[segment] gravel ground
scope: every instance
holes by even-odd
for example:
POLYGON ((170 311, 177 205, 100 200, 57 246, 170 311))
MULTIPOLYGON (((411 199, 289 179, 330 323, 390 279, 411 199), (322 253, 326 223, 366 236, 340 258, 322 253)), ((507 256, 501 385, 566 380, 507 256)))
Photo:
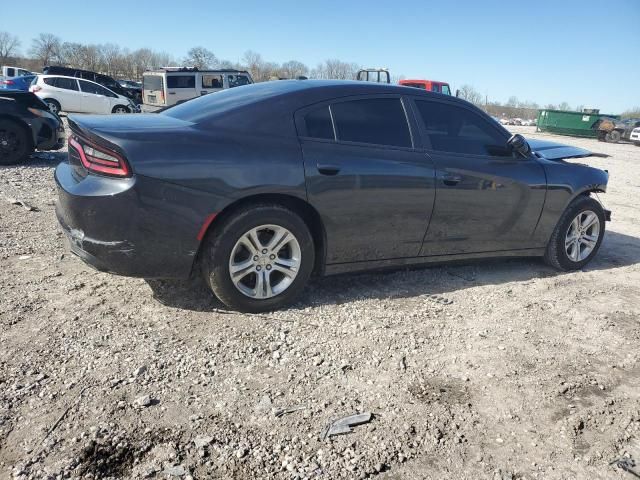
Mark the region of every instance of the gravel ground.
POLYGON ((23 166, 0 168, 0 478, 328 478, 434 479, 631 478, 614 460, 640 461, 640 149, 629 144, 610 145, 591 140, 535 134, 531 128, 513 128, 518 131, 592 149, 612 157, 587 159, 586 163, 610 170, 610 191, 600 197, 614 214, 598 257, 583 271, 560 274, 535 259, 486 262, 314 280, 295 308, 266 315, 248 315, 225 311, 200 283, 150 282, 96 273, 68 252, 54 215, 55 191, 52 171, 66 153, 40 154, 23 166), (373 418, 350 433, 322 441, 322 432, 331 421, 359 412, 372 412, 373 418), (35 210, 7 201, 19 199, 35 210))

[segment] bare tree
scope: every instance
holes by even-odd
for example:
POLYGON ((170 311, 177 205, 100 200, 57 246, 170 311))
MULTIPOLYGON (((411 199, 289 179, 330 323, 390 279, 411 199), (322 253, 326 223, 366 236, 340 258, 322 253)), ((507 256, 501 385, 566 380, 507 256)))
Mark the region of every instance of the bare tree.
POLYGON ((113 76, 117 76, 119 72, 121 61, 122 55, 120 46, 110 43, 106 43, 108 44, 101 45, 99 49, 101 55, 102 63, 107 74, 113 76))
POLYGON ((481 93, 476 90, 473 86, 467 84, 460 86, 458 96, 472 103, 477 104, 483 104, 483 97, 481 93))
POLYGON ((294 60, 290 60, 290 61, 283 63, 280 68, 280 73, 282 77, 294 79, 300 76, 307 76, 309 72, 309 68, 301 62, 294 60))
POLYGON ((570 104, 565 101, 566 102, 562 102, 558 107, 559 110, 563 110, 567 111, 571 110, 570 104))
POLYGON ((9 58, 17 55, 18 51, 18 47, 20 46, 20 41, 17 36, 15 36, 7 32, 0 32, 0 63, 5 63, 7 60, 9 58))
POLYGON ((355 79, 357 72, 360 68, 359 64, 343 62, 337 59, 329 59, 318 65, 311 73, 312 78, 327 79, 355 79))
POLYGON ((32 46, 30 50, 31 55, 38 59, 43 66, 45 66, 59 61, 61 52, 61 42, 60 38, 50 33, 42 33, 37 38, 32 39, 32 46))
POLYGON ((187 56, 184 61, 186 65, 187 64, 198 68, 199 69, 205 69, 215 67, 218 63, 217 59, 213 52, 201 46, 192 48, 188 51, 187 56))

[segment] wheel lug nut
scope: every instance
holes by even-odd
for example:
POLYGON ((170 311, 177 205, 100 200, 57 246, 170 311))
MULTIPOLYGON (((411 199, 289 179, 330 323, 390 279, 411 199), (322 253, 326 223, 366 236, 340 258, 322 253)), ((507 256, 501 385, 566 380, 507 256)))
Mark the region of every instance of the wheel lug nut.
POLYGON ((271 270, 272 266, 271 268, 271 265, 267 265, 266 268, 267 270, 271 270))
POLYGON ((259 259, 259 258, 257 255, 253 257, 254 262, 255 261, 258 261, 259 259))
POLYGON ((271 254, 270 257, 271 260, 274 260, 275 259, 275 255, 273 254, 271 254))
POLYGON ((262 270, 261 269, 261 266, 257 266, 256 269, 258 271, 262 270))
POLYGON ((267 252, 267 249, 263 249, 262 252, 264 254, 268 253, 267 252))

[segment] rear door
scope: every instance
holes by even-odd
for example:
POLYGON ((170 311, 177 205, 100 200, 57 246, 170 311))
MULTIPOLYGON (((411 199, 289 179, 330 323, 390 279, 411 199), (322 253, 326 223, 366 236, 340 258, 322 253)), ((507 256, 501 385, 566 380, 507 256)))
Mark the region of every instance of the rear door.
POLYGON ((200 95, 200 89, 196 90, 196 73, 175 72, 169 72, 166 76, 167 87, 166 88, 167 94, 166 105, 174 105, 185 101, 200 95))
POLYGON ((224 79, 223 74, 219 73, 202 73, 200 83, 200 94, 202 95, 219 91, 224 88, 224 79))
POLYGON ((436 167, 436 200, 433 214, 421 253, 422 256, 513 250, 534 248, 533 235, 544 204, 546 192, 546 177, 542 166, 532 157, 526 159, 513 155, 506 145, 509 135, 491 119, 469 107, 446 101, 426 100, 414 96, 414 103, 425 146, 436 167))
POLYGON ((143 103, 148 105, 157 106, 164 106, 166 101, 164 88, 165 88, 164 74, 160 73, 145 73, 143 76, 143 103))
POLYGON ((51 97, 59 102, 63 111, 70 112, 81 112, 81 94, 79 90, 78 84, 76 79, 71 77, 45 77, 43 82, 51 88, 51 97))
POLYGON ((310 202, 322 217, 326 231, 328 264, 411 257, 418 255, 431 213, 434 200, 434 168, 428 157, 414 144, 411 125, 415 128, 413 116, 407 111, 401 98, 396 95, 352 97, 338 101, 314 105, 296 113, 296 121, 303 153, 308 196, 310 202))

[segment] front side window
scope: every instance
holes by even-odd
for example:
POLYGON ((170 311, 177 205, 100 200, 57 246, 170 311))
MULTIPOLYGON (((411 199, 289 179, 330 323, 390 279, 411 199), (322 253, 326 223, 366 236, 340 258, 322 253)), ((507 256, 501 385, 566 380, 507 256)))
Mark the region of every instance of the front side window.
POLYGON ((58 88, 69 90, 78 91, 77 81, 73 78, 56 77, 55 79, 54 86, 58 88))
POLYGON ((325 106, 318 108, 307 113, 304 118, 306 130, 306 136, 314 138, 334 140, 334 132, 329 108, 326 104, 325 106))
POLYGON ((222 75, 202 74, 202 87, 205 88, 215 89, 219 89, 223 88, 223 79, 222 75))
POLYGON ((167 76, 167 88, 177 89, 182 88, 195 88, 195 75, 173 75, 171 76, 167 76))
POLYGON ((442 93, 447 95, 451 95, 449 86, 447 85, 442 85, 441 92, 442 93))
POLYGON ((80 80, 80 85, 82 92, 100 95, 113 97, 113 94, 105 88, 97 84, 82 80, 80 80))
POLYGON ((358 142, 399 147, 411 147, 412 143, 408 123, 400 98, 372 98, 347 101, 334 104, 331 107, 338 140, 343 141, 358 142))
POLYGON ((233 88, 239 86, 247 85, 251 83, 249 80, 248 76, 244 75, 228 75, 228 78, 229 88, 233 88))
POLYGON ((506 144, 506 138, 487 120, 477 113, 462 107, 436 102, 416 100, 416 105, 427 135, 430 141, 432 150, 453 153, 498 156, 512 156, 506 144))
POLYGON ((431 87, 431 91, 433 92, 440 93, 440 86, 437 84, 432 84, 431 87))

